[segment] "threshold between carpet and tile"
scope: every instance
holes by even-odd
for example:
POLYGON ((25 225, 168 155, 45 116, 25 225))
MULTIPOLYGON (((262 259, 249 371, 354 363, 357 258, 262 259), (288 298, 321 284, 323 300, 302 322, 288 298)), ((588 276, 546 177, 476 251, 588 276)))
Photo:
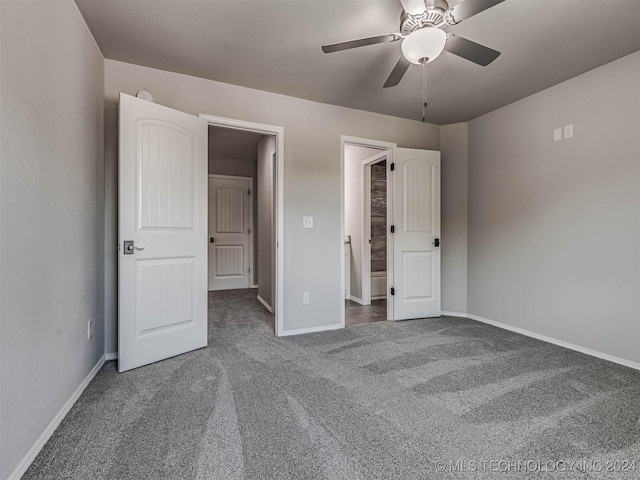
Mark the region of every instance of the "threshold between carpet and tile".
POLYGON ((209 293, 209 347, 118 375, 115 362, 106 362, 22 478, 27 479, 378 479, 613 478, 638 478, 640 443, 640 372, 570 350, 467 319, 448 317, 400 322, 378 322, 360 327, 282 338, 273 336, 273 317, 258 303, 254 290, 209 293), (636 461, 635 471, 588 471, 595 465, 613 465, 619 470, 629 461, 636 461), (498 465, 521 469, 500 473, 498 465), (523 470, 538 467, 538 474, 523 470))

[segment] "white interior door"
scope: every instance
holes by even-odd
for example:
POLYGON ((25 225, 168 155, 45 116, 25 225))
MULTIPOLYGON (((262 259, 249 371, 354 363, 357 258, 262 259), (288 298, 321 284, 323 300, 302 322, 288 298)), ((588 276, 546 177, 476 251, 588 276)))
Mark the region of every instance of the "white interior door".
POLYGON ((207 345, 207 122, 203 119, 121 93, 120 97, 119 144, 119 347, 118 368, 120 372, 193 350, 207 345))
POLYGON ((398 320, 441 316, 440 251, 439 245, 440 233, 440 152, 397 148, 394 153, 393 188, 393 286, 394 290, 393 303, 393 319, 398 320))
POLYGON ((209 175, 209 290, 222 290, 246 288, 251 288, 251 253, 251 226, 252 222, 250 194, 252 179, 248 178, 216 175, 209 175))

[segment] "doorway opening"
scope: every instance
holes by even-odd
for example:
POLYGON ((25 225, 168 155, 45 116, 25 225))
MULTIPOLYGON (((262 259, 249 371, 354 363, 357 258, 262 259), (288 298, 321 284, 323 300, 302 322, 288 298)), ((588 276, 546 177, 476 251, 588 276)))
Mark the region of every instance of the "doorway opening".
POLYGON ((217 299, 240 295, 256 299, 269 314, 273 315, 273 326, 276 336, 282 333, 282 227, 282 166, 283 128, 200 114, 208 123, 208 292, 217 299))
POLYGON ((394 272, 390 266, 393 259, 389 254, 391 238, 389 231, 392 210, 390 190, 393 186, 389 180, 394 145, 383 142, 347 137, 342 137, 343 182, 343 204, 344 260, 343 265, 344 309, 343 320, 346 327, 391 319, 391 302, 389 272, 394 272))

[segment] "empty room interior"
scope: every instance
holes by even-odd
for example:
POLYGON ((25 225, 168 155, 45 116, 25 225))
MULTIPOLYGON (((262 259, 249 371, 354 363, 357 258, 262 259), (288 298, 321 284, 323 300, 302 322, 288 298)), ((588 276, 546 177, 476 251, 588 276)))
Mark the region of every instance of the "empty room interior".
POLYGON ((1 0, 0 13, 0 479, 350 479, 640 478, 640 2, 635 0, 245 0, 1 0))

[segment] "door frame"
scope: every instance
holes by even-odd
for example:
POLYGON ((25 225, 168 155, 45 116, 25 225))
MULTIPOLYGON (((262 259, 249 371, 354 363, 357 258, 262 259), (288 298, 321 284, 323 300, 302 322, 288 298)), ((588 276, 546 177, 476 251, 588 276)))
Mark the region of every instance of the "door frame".
POLYGON ((287 335, 284 326, 284 210, 284 127, 246 121, 200 113, 199 117, 205 119, 210 126, 214 126, 246 131, 276 136, 275 189, 275 222, 276 238, 275 253, 276 257, 275 278, 275 300, 274 304, 275 328, 275 336, 287 335))
MULTIPOLYGON (((363 205, 363 226, 361 235, 363 240, 361 277, 362 279, 362 291, 361 298, 363 305, 370 305, 372 300, 371 297, 371 244, 366 240, 371 238, 371 167, 375 164, 387 159, 389 155, 387 149, 368 158, 362 161, 363 169, 363 188, 364 192, 363 205)), ((389 180, 389 169, 386 176, 388 190, 389 180)), ((389 225, 389 211, 387 211, 387 228, 389 225)), ((388 227, 387 229, 387 237, 389 237, 388 227)), ((387 198, 387 204, 390 199, 387 198)), ((388 280, 388 271, 387 273, 387 282, 388 280)))
MULTIPOLYGON (((253 288, 254 282, 255 267, 254 244, 254 234, 255 236, 253 221, 253 197, 251 197, 249 202, 248 217, 248 221, 251 232, 249 235, 249 258, 248 263, 251 269, 249 279, 249 288, 253 288)), ((208 179, 213 178, 249 181, 249 190, 254 196, 256 192, 253 192, 253 183, 254 177, 250 177, 208 173, 208 179)), ((208 207, 210 207, 210 198, 208 194, 208 207)), ((208 230, 208 238, 211 236, 208 230)), ((213 291, 212 289, 207 291, 213 291)))
MULTIPOLYGON (((389 165, 393 163, 394 151, 398 144, 388 142, 351 136, 341 135, 340 142, 341 159, 340 180, 340 209, 341 227, 340 231, 341 235, 340 239, 341 249, 341 279, 340 283, 341 289, 341 304, 340 308, 341 314, 341 328, 345 328, 345 302, 344 298, 345 286, 345 263, 344 261, 345 251, 345 148, 347 145, 371 148, 383 151, 387 156, 387 172, 389 172, 389 165)), ((393 297, 389 293, 390 286, 393 285, 393 255, 387 255, 387 320, 393 320, 393 297)), ((393 182, 387 181, 387 223, 393 222, 393 182)), ((387 251, 393 251, 393 238, 387 231, 387 251)), ((363 235, 361 249, 364 253, 365 248, 364 244, 365 240, 363 235)), ((362 228, 364 232, 364 221, 362 228)))

